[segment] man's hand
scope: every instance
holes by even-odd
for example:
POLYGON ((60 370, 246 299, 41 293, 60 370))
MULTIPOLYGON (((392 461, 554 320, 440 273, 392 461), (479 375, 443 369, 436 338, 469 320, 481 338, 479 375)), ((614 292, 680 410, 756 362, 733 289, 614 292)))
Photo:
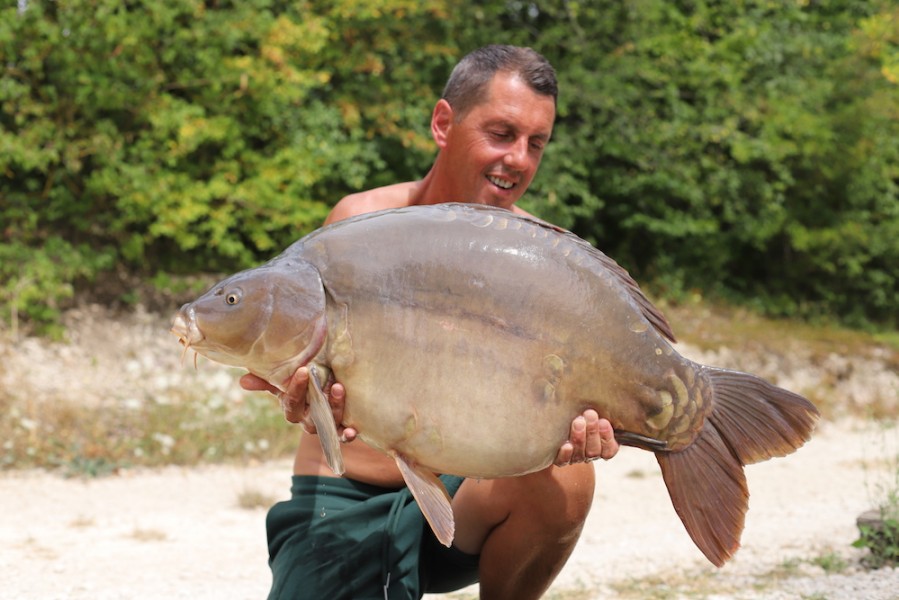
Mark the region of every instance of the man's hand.
POLYGON ((598 414, 595 410, 589 409, 572 421, 569 438, 561 447, 556 457, 554 464, 558 466, 565 466, 573 463, 588 462, 601 458, 607 460, 615 456, 619 449, 619 443, 615 440, 613 429, 610 422, 605 419, 600 419, 598 414))
MULTIPOLYGON (((244 389, 251 391, 267 391, 277 396, 286 420, 292 423, 300 423, 305 431, 310 434, 317 434, 316 429, 309 417, 309 407, 307 401, 307 388, 309 381, 308 369, 304 366, 299 368, 289 380, 283 392, 268 382, 252 374, 247 374, 241 377, 240 384, 244 389)), ((346 394, 342 384, 329 381, 325 386, 324 392, 328 397, 337 428, 342 441, 349 442, 355 439, 357 433, 354 428, 346 428, 341 425, 346 394)))

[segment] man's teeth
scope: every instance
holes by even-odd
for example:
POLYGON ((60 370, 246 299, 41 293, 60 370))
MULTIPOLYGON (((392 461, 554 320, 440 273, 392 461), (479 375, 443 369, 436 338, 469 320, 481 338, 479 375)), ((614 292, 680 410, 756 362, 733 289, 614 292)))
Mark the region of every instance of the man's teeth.
POLYGON ((504 189, 510 189, 514 186, 513 182, 508 181, 491 176, 487 176, 488 180, 495 185, 504 189))

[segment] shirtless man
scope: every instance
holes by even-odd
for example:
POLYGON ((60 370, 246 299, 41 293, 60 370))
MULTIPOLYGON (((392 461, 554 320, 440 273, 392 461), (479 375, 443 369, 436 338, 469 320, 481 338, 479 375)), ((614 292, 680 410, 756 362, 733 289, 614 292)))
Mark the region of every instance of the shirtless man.
MULTIPOLYGON (((441 475, 452 496, 456 535, 451 549, 440 545, 424 522, 392 459, 362 443, 344 444, 345 478, 336 478, 327 465, 316 435, 303 435, 295 458, 292 499, 272 507, 267 522, 273 582, 270 598, 419 598, 425 593, 451 591, 479 581, 481 598, 519 600, 540 597, 548 588, 574 549, 592 502, 595 479, 591 459, 612 457, 619 451, 609 422, 590 410, 573 420, 569 440, 560 449, 553 467, 521 477, 479 481, 441 475)), ((532 49, 490 45, 466 56, 456 67, 432 113, 431 130, 439 152, 428 174, 419 181, 401 183, 347 196, 336 204, 325 224, 376 210, 453 201, 487 204, 524 214, 515 204, 532 181, 552 132, 556 109, 557 84, 552 66, 532 49)), ((315 433, 307 418, 305 395, 308 374, 303 367, 293 377, 287 392, 279 396, 288 421, 303 422, 307 432, 315 433)), ((340 424, 346 392, 338 382, 329 391, 336 422, 340 424)), ((249 374, 240 379, 245 389, 276 391, 267 383, 249 374)), ((343 439, 351 441, 357 432, 340 427, 343 439)))

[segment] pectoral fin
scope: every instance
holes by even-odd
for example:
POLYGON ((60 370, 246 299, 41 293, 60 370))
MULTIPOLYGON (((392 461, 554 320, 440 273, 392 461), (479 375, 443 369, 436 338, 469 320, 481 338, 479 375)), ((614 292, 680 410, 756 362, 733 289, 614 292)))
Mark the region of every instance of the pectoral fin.
POLYGON ((322 382, 327 380, 329 373, 328 368, 311 362, 308 367, 310 377, 308 391, 311 395, 310 404, 311 418, 316 428, 325 457, 329 466, 335 474, 342 475, 345 471, 338 433, 327 397, 324 392, 322 382))
POLYGON ((454 536, 454 520, 450 497, 440 479, 432 472, 412 464, 400 455, 394 455, 395 460, 407 485, 438 540, 447 547, 451 546, 454 536))

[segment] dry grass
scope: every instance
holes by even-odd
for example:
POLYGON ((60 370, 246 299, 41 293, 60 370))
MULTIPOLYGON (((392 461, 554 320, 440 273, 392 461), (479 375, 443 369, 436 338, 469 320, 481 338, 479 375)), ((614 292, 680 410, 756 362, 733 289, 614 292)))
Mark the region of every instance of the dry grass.
POLYGON ((857 377, 853 370, 859 363, 870 362, 894 373, 899 373, 899 331, 869 332, 846 328, 832 323, 819 323, 767 318, 740 308, 700 303, 673 306, 665 306, 664 310, 681 342, 685 342, 703 351, 715 351, 726 347, 748 357, 759 357, 768 362, 786 365, 799 363, 820 369, 821 377, 806 388, 794 390, 808 397, 821 411, 826 420, 846 416, 877 420, 894 420, 899 418, 899 388, 869 386, 864 403, 851 404, 836 389, 848 378, 857 377))
POLYGON ((131 533, 129 537, 140 542, 153 542, 164 541, 168 539, 168 535, 164 532, 159 530, 153 529, 135 528, 131 533))
MULTIPOLYGON (((149 399, 138 406, 79 404, 77 398, 67 402, 49 402, 0 390, 0 469, 37 468, 55 469, 67 475, 102 476, 124 467, 260 460, 286 456, 295 448, 299 429, 289 426, 266 394, 252 395, 239 402, 212 402, 209 394, 168 398, 164 403, 153 400, 153 389, 144 392, 149 399)), ((823 362, 833 355, 856 357, 864 362, 869 356, 899 372, 899 332, 887 332, 876 335, 834 326, 766 319, 742 310, 698 303, 664 308, 681 340, 704 351, 726 348, 749 355, 788 362, 800 354, 807 363, 823 362)), ((849 406, 833 390, 842 373, 833 373, 816 382, 813 390, 796 390, 809 395, 827 417, 836 412, 861 411, 859 418, 897 419, 897 389, 877 391, 883 397, 873 399, 862 408, 849 406)), ((0 343, 0 373, 4 367, 4 354, 15 350, 0 343)))
POLYGON ((742 578, 730 576, 718 571, 703 569, 680 571, 671 571, 654 575, 624 580, 611 586, 619 600, 667 600, 671 598, 693 598, 697 599, 737 597, 748 588, 763 598, 766 593, 773 593, 780 590, 784 581, 819 569, 830 575, 844 572, 851 567, 850 562, 829 548, 817 554, 808 557, 787 559, 765 572, 756 573, 742 578))
POLYGON ((44 468, 57 470, 68 476, 102 476, 126 467, 197 464, 271 459, 287 455, 295 449, 298 436, 297 429, 286 424, 281 414, 272 408, 271 400, 263 396, 250 398, 240 403, 210 409, 205 398, 184 398, 172 404, 147 403, 136 409, 119 406, 85 407, 72 403, 17 402, 0 390, 0 412, 4 417, 0 422, 0 468, 44 468))
POLYGON ((69 523, 69 527, 80 529, 92 527, 96 525, 95 519, 90 517, 78 516, 69 523))
MULTIPOLYGON (((583 588, 569 588, 567 589, 555 589, 548 591, 542 600, 595 600, 595 590, 583 588)), ((461 592, 457 592, 440 596, 449 600, 478 600, 479 596, 475 593, 461 592)))
POLYGON ((244 488, 238 495, 237 500, 238 507, 249 510, 262 509, 267 509, 277 502, 278 498, 270 494, 267 494, 256 489, 248 488, 244 488))
POLYGON ((785 344, 803 345, 814 354, 830 353, 834 351, 863 356, 868 354, 876 347, 892 349, 892 365, 899 369, 899 331, 884 331, 873 333, 849 328, 830 323, 818 323, 792 320, 767 318, 740 308, 702 303, 673 305, 663 307, 663 311, 670 320, 675 332, 686 341, 705 349, 723 346, 738 347, 759 347, 784 350, 785 344))

